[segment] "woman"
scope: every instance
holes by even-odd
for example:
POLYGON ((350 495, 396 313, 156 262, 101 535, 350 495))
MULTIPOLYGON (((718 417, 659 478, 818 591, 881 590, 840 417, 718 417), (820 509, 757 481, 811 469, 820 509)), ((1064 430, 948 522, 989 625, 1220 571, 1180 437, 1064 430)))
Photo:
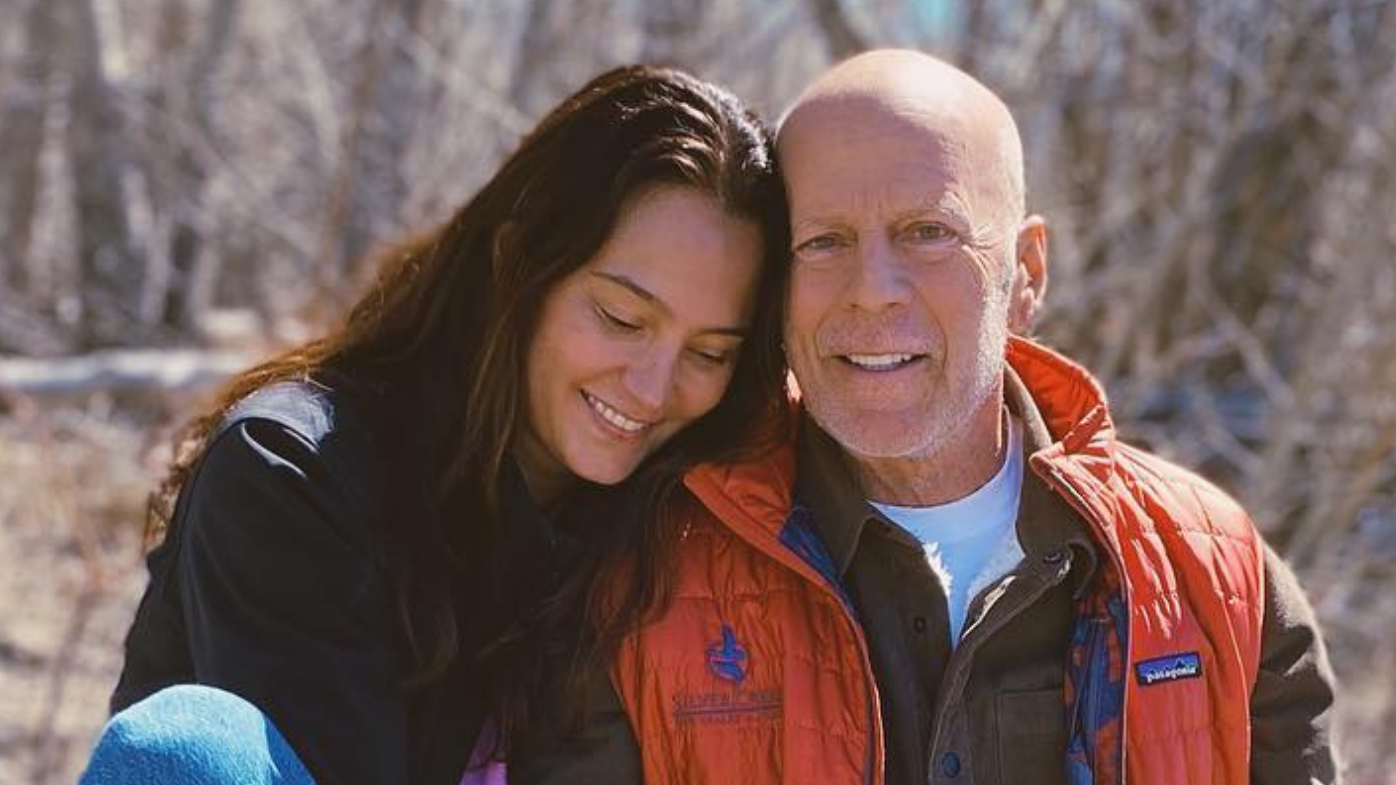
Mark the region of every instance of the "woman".
MULTIPOLYGON (((678 536, 664 516, 684 471, 699 461, 724 460, 782 405, 778 307, 784 283, 784 199, 767 132, 729 93, 679 72, 631 66, 600 76, 550 113, 475 197, 440 229, 387 256, 378 279, 341 328, 240 375, 211 412, 193 423, 152 514, 165 539, 149 558, 151 581, 127 640, 126 664, 111 705, 166 747, 203 743, 200 737, 165 740, 172 726, 197 727, 184 716, 219 713, 169 685, 196 683, 221 688, 254 704, 224 715, 267 721, 272 768, 302 762, 317 783, 458 783, 478 737, 477 761, 501 759, 545 728, 577 727, 621 638, 663 603, 667 592, 664 568, 678 536)), ((86 775, 95 783, 130 757, 132 745, 109 729, 86 775)))

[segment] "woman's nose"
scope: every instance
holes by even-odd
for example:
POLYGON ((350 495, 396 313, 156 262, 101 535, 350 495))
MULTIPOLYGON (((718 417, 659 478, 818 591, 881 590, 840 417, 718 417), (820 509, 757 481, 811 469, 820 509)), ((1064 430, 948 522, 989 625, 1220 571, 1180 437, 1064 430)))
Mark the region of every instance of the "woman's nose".
POLYGON ((643 407, 644 411, 630 413, 648 419, 660 414, 673 386, 679 353, 669 350, 655 349, 636 354, 627 365, 624 375, 624 384, 633 401, 643 407))

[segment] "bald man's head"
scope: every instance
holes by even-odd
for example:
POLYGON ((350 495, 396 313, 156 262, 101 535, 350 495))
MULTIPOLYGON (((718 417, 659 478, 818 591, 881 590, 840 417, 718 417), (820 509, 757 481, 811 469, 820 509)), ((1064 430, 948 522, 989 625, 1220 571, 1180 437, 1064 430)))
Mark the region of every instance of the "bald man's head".
POLYGON ((1046 283, 1046 229, 1040 217, 1024 215, 1022 156, 1017 130, 1006 107, 992 92, 960 70, 920 53, 881 50, 856 57, 831 70, 808 89, 782 123, 777 144, 789 197, 793 258, 784 327, 786 355, 811 417, 852 454, 869 482, 885 474, 887 484, 873 490, 894 503, 932 504, 961 496, 984 483, 997 467, 1002 375, 1009 333, 1028 331, 1046 283), (897 501, 904 460, 935 469, 913 475, 945 479, 944 487, 897 501))
POLYGON ((1025 190, 1022 145, 1014 119, 1001 99, 969 74, 928 54, 909 50, 878 50, 858 55, 831 68, 806 89, 780 122, 779 145, 783 154, 790 152, 791 140, 815 125, 838 136, 840 123, 872 132, 878 123, 914 125, 941 135, 943 147, 981 167, 986 196, 994 202, 996 218, 1015 224, 1025 215, 1025 190))

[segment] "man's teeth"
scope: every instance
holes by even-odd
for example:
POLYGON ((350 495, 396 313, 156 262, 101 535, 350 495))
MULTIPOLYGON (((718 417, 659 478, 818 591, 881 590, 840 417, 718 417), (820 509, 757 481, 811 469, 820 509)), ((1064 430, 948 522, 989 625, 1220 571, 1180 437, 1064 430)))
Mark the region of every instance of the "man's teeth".
POLYGON ((636 433, 646 428, 646 423, 634 420, 627 417, 598 399, 588 394, 584 396, 588 403, 603 419, 622 430, 631 433, 636 433))
POLYGON ((844 356, 849 362, 865 369, 874 370, 885 370, 906 363, 913 359, 915 355, 907 353, 897 354, 849 354, 844 356))

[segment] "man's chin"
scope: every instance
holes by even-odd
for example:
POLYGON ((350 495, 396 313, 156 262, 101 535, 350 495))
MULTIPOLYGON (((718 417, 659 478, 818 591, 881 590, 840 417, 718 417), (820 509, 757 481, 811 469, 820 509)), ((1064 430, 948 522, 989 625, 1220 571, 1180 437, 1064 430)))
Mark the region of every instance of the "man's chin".
POLYGON ((811 415, 824 431, 846 450, 856 455, 869 458, 910 458, 926 454, 933 439, 926 426, 926 417, 904 412, 861 411, 832 413, 826 417, 812 410, 811 415))

